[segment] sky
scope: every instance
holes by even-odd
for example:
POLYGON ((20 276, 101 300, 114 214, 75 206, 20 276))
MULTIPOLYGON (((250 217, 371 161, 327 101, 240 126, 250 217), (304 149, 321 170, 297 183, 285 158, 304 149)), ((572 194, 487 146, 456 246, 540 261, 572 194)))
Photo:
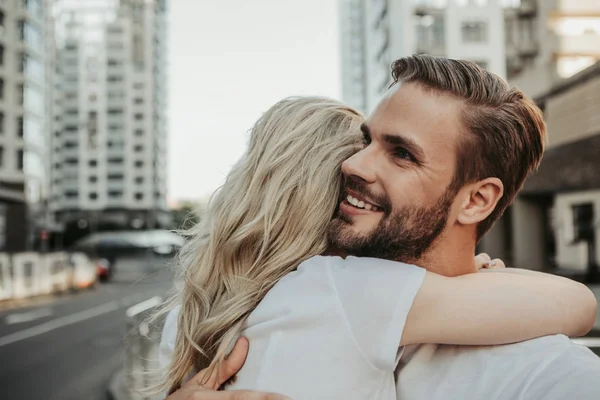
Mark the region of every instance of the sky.
POLYGON ((341 92, 340 52, 338 42, 338 25, 337 0, 169 0, 169 106, 168 110, 169 146, 169 200, 195 200, 207 197, 222 184, 227 173, 245 149, 249 130, 262 113, 279 100, 291 95, 322 95, 340 99, 341 92))

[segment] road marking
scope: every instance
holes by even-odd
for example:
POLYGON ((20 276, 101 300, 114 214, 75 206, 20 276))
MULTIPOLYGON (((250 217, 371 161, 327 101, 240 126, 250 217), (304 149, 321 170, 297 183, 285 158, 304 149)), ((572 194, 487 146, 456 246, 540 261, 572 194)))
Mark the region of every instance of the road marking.
POLYGON ((16 313, 10 314, 5 317, 5 321, 7 325, 22 323, 31 321, 53 315, 51 308, 41 308, 41 309, 20 313, 16 313))
POLYGON ((80 322, 120 309, 119 301, 114 300, 107 303, 73 314, 55 319, 39 325, 17 332, 5 336, 0 338, 0 347, 20 341, 64 327, 75 323, 80 322))
POLYGON ((162 298, 159 296, 155 296, 147 300, 137 304, 127 309, 126 314, 127 317, 131 318, 140 313, 147 310, 157 306, 162 303, 162 298))
POLYGON ((596 338, 588 337, 586 338, 580 338, 570 339, 576 344, 594 348, 600 347, 600 338, 596 338))

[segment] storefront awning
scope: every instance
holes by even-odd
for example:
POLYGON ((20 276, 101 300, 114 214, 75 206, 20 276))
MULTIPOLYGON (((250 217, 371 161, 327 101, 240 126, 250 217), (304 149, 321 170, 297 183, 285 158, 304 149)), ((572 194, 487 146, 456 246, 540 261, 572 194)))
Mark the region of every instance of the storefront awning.
POLYGON ((594 136, 574 142, 551 148, 546 151, 539 169, 527 179, 521 194, 528 195, 535 195, 550 194, 562 192, 600 189, 600 133, 594 136))

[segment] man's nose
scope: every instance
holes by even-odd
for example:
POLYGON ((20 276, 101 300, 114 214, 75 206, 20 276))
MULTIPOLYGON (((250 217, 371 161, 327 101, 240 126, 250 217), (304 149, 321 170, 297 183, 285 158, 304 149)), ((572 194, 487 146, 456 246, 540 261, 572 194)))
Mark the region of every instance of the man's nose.
POLYGON ((356 153, 345 161, 342 163, 342 172, 347 177, 353 176, 362 180, 368 183, 373 183, 376 179, 374 156, 373 152, 369 146, 356 153))

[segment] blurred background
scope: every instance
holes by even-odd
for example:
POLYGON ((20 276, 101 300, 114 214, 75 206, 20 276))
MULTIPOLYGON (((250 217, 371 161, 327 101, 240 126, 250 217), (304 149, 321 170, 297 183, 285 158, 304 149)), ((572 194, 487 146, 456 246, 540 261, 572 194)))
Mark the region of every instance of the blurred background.
MULTIPOLYGON (((202 217, 205 203, 245 148, 248 131, 260 114, 284 96, 316 94, 338 98, 368 115, 391 82, 390 63, 397 58, 419 52, 474 61, 531 95, 544 113, 549 131, 548 147, 539 171, 527 180, 524 190, 478 248, 504 260, 510 266, 540 270, 571 277, 587 284, 600 296, 600 0, 218 0, 0 0, 0 360, 0 399, 134 399, 142 381, 128 380, 128 373, 146 367, 141 360, 154 356, 157 329, 141 322, 172 286, 171 261, 184 239, 170 230, 189 226, 202 217), (147 340, 136 339, 139 332, 149 335, 147 340)), ((583 343, 599 351, 600 317, 595 329, 583 343)))

